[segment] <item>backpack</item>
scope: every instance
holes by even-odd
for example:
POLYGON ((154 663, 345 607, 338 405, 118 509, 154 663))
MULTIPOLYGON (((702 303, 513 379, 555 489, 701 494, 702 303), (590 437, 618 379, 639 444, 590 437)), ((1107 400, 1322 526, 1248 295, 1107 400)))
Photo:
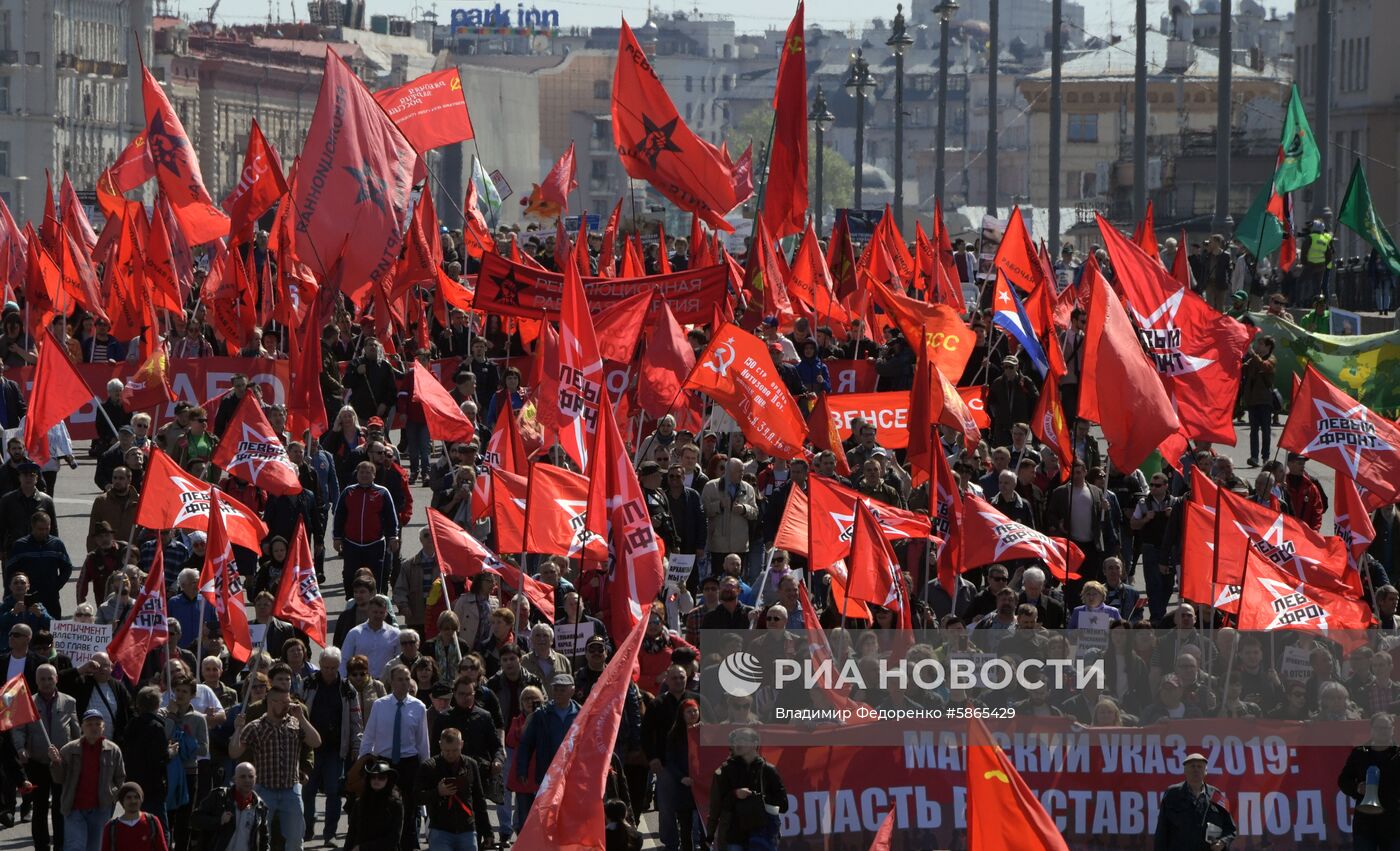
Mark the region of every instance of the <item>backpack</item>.
MULTIPOLYGON (((142 812, 139 817, 146 824, 148 831, 148 844, 153 848, 157 846, 156 839, 157 831, 160 823, 158 819, 146 812, 142 812)), ((106 848, 117 848, 115 828, 119 820, 114 818, 108 821, 106 828, 106 848)))

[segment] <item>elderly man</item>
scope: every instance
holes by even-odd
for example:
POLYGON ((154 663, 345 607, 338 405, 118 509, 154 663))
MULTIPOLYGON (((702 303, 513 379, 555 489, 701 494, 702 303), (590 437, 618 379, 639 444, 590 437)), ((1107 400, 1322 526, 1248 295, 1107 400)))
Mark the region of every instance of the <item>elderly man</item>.
POLYGON ((102 714, 93 709, 82 714, 81 737, 60 747, 50 744, 48 752, 52 782, 61 786, 60 808, 64 818, 65 849, 100 848, 102 832, 112 814, 117 798, 117 790, 125 781, 125 767, 120 747, 104 737, 104 720, 102 714))
POLYGON ((536 624, 530 631, 530 652, 522 662, 524 669, 542 682, 551 682, 557 674, 572 674, 571 664, 568 659, 553 648, 554 629, 549 624, 536 624))
POLYGON ((1065 611, 1064 604, 1046 590, 1046 576, 1044 571, 1036 566, 1025 570, 1022 577, 1022 589, 1017 603, 1030 605, 1036 609, 1038 623, 1048 630, 1064 629, 1065 625, 1065 611))
POLYGON ((725 556, 733 553, 745 558, 750 548, 750 524, 760 516, 754 487, 743 480, 744 463, 736 458, 727 459, 722 477, 705 484, 700 498, 708 523, 706 548, 710 554, 712 566, 722 564, 725 556))
POLYGON ((36 850, 49 848, 51 809, 53 814, 52 834, 55 848, 64 847, 64 820, 61 815, 59 789, 52 779, 49 744, 61 748, 80 735, 75 699, 58 691, 58 673, 54 666, 42 663, 36 671, 37 689, 33 697, 39 719, 14 729, 10 733, 18 761, 34 788, 32 795, 33 807, 31 833, 36 850))
POLYGON ((245 724, 246 715, 240 715, 235 722, 235 731, 229 745, 229 756, 235 760, 247 753, 258 775, 257 795, 268 805, 269 812, 276 815, 285 847, 288 851, 299 851, 303 843, 304 820, 299 769, 300 747, 304 746, 314 750, 322 744, 321 736, 306 717, 306 710, 300 702, 294 703, 289 692, 282 687, 272 687, 266 699, 266 714, 245 724))
POLYGON ((171 619, 179 622, 181 627, 181 638, 178 644, 181 648, 193 649, 201 633, 201 612, 205 624, 218 624, 217 614, 212 606, 201 600, 199 589, 200 571, 194 568, 184 568, 178 575, 176 583, 178 592, 170 597, 167 604, 168 613, 171 619))
POLYGON ((341 790, 345 769, 355 759, 360 747, 364 721, 360 699, 354 687, 340 677, 339 668, 342 657, 340 649, 332 646, 322 650, 319 661, 319 674, 305 684, 305 701, 309 710, 308 719, 321 735, 322 745, 316 749, 311 774, 303 786, 302 803, 307 835, 315 834, 315 796, 319 791, 326 796, 325 817, 321 833, 325 844, 332 844, 338 830, 341 811, 341 790))
POLYGON ((232 787, 215 788, 200 802, 191 818, 191 823, 206 841, 209 851, 266 851, 269 847, 269 809, 257 792, 258 775, 252 763, 244 762, 234 767, 232 787))
POLYGON ((1207 759, 1202 753, 1187 754, 1183 764, 1184 781, 1169 787, 1162 798, 1155 837, 1155 851, 1225 851, 1236 836, 1237 829, 1222 792, 1206 783, 1207 759))

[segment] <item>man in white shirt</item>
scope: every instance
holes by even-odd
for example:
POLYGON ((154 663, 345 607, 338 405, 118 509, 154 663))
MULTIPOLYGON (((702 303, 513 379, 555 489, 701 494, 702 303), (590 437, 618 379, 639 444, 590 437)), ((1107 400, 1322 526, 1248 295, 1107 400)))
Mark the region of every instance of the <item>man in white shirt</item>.
POLYGON ((22 623, 17 623, 11 626, 8 636, 9 644, 9 652, 5 657, 7 667, 4 679, 8 681, 19 675, 23 675, 31 692, 38 686, 35 677, 39 665, 44 661, 30 651, 33 632, 30 626, 22 623))
MULTIPOLYGON (((388 760, 397 773, 400 788, 416 789, 416 775, 421 761, 430 755, 426 705, 409 693, 411 679, 409 669, 402 665, 394 665, 388 675, 391 693, 373 702, 364 730, 359 756, 374 754, 388 760)), ((417 848, 417 807, 413 807, 411 818, 407 812, 403 827, 401 849, 417 848)))
POLYGON ((349 660, 356 655, 364 655, 368 659, 370 672, 383 671, 390 661, 399 651, 399 628, 385 623, 390 603, 385 595, 376 595, 369 603, 367 609, 367 621, 351 629, 346 637, 342 650, 341 676, 348 677, 347 665, 349 660))

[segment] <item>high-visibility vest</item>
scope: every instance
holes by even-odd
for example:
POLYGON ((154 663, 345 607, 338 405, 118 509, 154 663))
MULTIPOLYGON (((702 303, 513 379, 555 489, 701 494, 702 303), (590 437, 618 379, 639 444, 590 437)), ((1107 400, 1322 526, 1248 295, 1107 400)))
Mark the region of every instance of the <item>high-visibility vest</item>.
POLYGON ((1306 256, 1306 262, 1311 265, 1322 265, 1327 263, 1327 250, 1333 238, 1330 233, 1313 233, 1309 239, 1309 244, 1306 256))

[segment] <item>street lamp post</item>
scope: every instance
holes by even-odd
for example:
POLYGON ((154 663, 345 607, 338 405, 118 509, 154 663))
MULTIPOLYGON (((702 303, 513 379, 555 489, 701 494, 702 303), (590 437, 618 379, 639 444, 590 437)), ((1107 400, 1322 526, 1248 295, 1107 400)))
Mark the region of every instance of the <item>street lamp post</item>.
POLYGON ((868 92, 874 88, 875 80, 869 69, 868 63, 863 57, 863 53, 859 48, 852 58, 849 75, 844 85, 856 97, 856 132, 855 147, 854 208, 858 210, 862 209, 862 186, 863 182, 865 102, 868 92))
POLYGON ((987 189, 986 205, 988 214, 995 217, 998 209, 998 159, 999 107, 998 86, 999 64, 999 0, 990 0, 989 5, 988 95, 989 106, 986 145, 987 159, 986 169, 987 189))
POLYGON ((886 43, 895 57, 895 106, 894 167, 894 212, 897 229, 903 230, 904 195, 903 176, 903 103, 904 55, 909 46, 913 45, 913 39, 907 34, 905 19, 902 12, 902 4, 897 4, 897 11, 891 26, 892 32, 886 43))
POLYGON ((820 234, 823 228, 824 200, 823 194, 824 162, 824 133, 834 125, 835 117, 829 110, 820 83, 808 117, 815 129, 816 161, 815 219, 815 230, 820 234))
POLYGON ((948 58, 950 20, 960 6, 955 0, 942 0, 933 11, 939 17, 940 29, 939 78, 937 101, 937 117, 938 125, 935 155, 935 183, 936 197, 940 203, 944 203, 945 181, 945 157, 946 135, 948 58))

